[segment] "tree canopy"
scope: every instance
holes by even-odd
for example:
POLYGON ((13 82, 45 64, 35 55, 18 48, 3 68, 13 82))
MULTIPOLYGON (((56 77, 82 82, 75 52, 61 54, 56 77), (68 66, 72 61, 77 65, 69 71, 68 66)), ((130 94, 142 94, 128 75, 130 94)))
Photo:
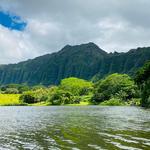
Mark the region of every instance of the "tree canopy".
POLYGON ((69 78, 63 79, 61 82, 60 87, 61 89, 71 92, 72 94, 77 96, 78 94, 78 96, 81 95, 85 95, 89 93, 92 89, 93 83, 91 82, 89 82, 85 80, 73 77, 71 77, 69 78))
POLYGON ((148 63, 144 63, 146 64, 140 69, 138 71, 135 78, 135 81, 138 85, 141 91, 141 97, 142 97, 141 101, 141 105, 144 107, 150 107, 150 61, 146 62, 148 63))
POLYGON ((108 100, 113 97, 118 97, 123 100, 131 99, 135 94, 136 96, 136 87, 133 80, 127 75, 125 74, 120 74, 116 73, 111 75, 110 75, 105 78, 106 79, 101 80, 95 84, 95 87, 93 99, 94 102, 102 102, 106 100, 108 100))

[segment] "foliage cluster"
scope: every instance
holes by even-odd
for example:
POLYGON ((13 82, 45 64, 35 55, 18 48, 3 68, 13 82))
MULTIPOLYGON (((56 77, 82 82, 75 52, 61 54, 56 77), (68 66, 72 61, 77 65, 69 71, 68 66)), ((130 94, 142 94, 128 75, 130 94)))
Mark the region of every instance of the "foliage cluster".
POLYGON ((103 102, 107 100, 111 100, 110 102, 115 99, 117 100, 118 99, 125 102, 131 99, 139 96, 138 94, 137 87, 134 83, 134 82, 128 75, 124 74, 119 74, 115 73, 108 76, 104 79, 101 80, 96 83, 94 89, 95 87, 94 94, 92 100, 93 103, 99 103, 103 102))
POLYGON ((108 100, 100 103, 100 105, 109 106, 119 106, 126 105, 124 104, 126 103, 121 100, 117 98, 112 98, 108 100))
POLYGON ((149 98, 150 92, 150 80, 148 75, 147 77, 148 70, 150 65, 146 64, 141 70, 139 70, 136 76, 135 80, 138 85, 139 85, 140 89, 139 91, 138 87, 132 79, 131 77, 130 77, 126 74, 120 74, 116 73, 109 75, 103 79, 100 80, 95 83, 90 82, 85 80, 73 77, 66 78, 62 80, 58 86, 54 86, 46 87, 42 85, 39 85, 31 87, 24 85, 11 84, 9 85, 1 86, 1 95, 5 95, 10 94, 14 95, 20 93, 20 103, 35 104, 35 103, 39 104, 43 103, 51 105, 78 104, 84 103, 88 104, 93 103, 91 104, 112 105, 138 105, 140 104, 139 99, 142 94, 142 100, 141 102, 142 106, 149 106, 150 104, 150 96, 149 98), (141 95, 139 94, 142 93, 141 95))
POLYGON ((9 85, 4 85, 0 86, 0 90, 2 94, 20 94, 31 89, 30 88, 28 85, 24 84, 7 84, 9 85))
POLYGON ((135 81, 138 85, 140 90, 141 90, 141 99, 142 97, 141 101, 141 105, 144 107, 150 107, 150 61, 149 61, 146 63, 145 64, 141 69, 140 68, 136 75, 135 80, 135 81))
POLYGON ((52 105, 56 105, 71 104, 76 104, 81 102, 83 98, 81 97, 85 97, 88 99, 87 97, 91 97, 88 95, 91 95, 93 88, 93 84, 90 82, 80 79, 71 77, 62 80, 60 85, 58 86, 54 86, 46 88, 46 87, 35 89, 37 88, 32 88, 32 90, 25 92, 21 95, 20 100, 21 102, 26 103, 32 104, 33 103, 43 102, 43 101, 47 102, 52 105))

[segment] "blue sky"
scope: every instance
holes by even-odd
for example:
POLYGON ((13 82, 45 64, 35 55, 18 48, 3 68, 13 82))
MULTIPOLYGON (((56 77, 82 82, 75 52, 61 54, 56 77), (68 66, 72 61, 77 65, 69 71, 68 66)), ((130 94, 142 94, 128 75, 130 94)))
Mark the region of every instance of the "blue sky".
POLYGON ((0 24, 5 27, 10 29, 11 30, 17 30, 21 31, 24 30, 27 24, 26 22, 21 19, 21 17, 14 15, 10 15, 10 13, 6 12, 0 11, 0 24))

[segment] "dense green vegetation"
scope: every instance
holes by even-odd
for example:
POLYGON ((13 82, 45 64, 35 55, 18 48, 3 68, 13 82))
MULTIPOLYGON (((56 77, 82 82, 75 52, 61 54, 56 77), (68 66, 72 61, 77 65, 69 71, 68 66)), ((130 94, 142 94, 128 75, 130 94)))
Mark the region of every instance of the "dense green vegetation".
MULTIPOLYGON (((101 80, 96 83, 94 89, 94 94, 92 98, 92 102, 97 104, 98 103, 104 102, 104 101, 109 100, 111 99, 110 103, 111 102, 117 103, 115 102, 117 101, 112 101, 112 99, 113 99, 120 100, 120 102, 126 102, 134 98, 135 98, 139 97, 137 87, 134 83, 134 82, 128 75, 124 74, 116 74, 118 73, 110 75, 104 79, 101 80)), ((119 101, 116 102, 118 103, 119 101)))
POLYGON ((9 84, 0 86, 0 105, 44 105, 83 105, 95 104, 106 105, 116 106, 125 105, 140 105, 144 107, 150 107, 150 60, 136 73, 134 80, 129 75, 125 74, 121 74, 117 73, 111 74, 99 80, 94 77, 91 82, 86 80, 73 77, 66 78, 62 80, 58 86, 47 86, 47 87, 43 85, 29 86, 26 84, 9 84))
POLYGON ((86 81, 82 79, 75 78, 71 77, 73 78, 67 78, 62 80, 60 85, 58 86, 54 86, 46 88, 42 87, 40 88, 35 90, 33 87, 32 90, 25 92, 21 95, 20 100, 21 102, 30 104, 35 103, 43 102, 43 101, 48 103, 52 105, 56 105, 71 104, 78 104, 82 101, 83 102, 88 101, 89 98, 91 98, 93 88, 93 84, 90 82, 86 81))
POLYGON ((46 87, 41 85, 30 87, 26 85, 12 85, 1 86, 1 92, 4 93, 0 95, 6 95, 9 91, 11 95, 14 90, 13 95, 19 92, 14 92, 19 90, 21 86, 23 90, 24 91, 20 91, 19 103, 21 104, 34 105, 87 105, 91 104, 110 105, 139 105, 139 95, 139 91, 133 80, 127 75, 125 74, 119 74, 115 73, 115 74, 110 75, 105 78, 100 80, 95 83, 90 82, 85 80, 73 77, 67 78, 62 80, 60 84, 61 85, 46 87), (13 88, 13 90, 11 89, 9 88, 13 88))
POLYGON ((0 65, 0 84, 4 85, 5 84, 15 83, 18 84, 26 83, 29 85, 35 85, 42 84, 47 86, 50 85, 58 85, 62 79, 70 77, 74 77, 81 78, 87 80, 93 79, 94 82, 110 74, 117 72, 117 73, 133 75, 136 70, 140 67, 142 67, 146 60, 150 60, 150 47, 144 48, 140 48, 131 50, 126 53, 107 53, 101 49, 93 43, 89 43, 85 44, 74 46, 67 45, 60 51, 56 53, 46 55, 30 60, 16 64, 4 65, 0 65))
POLYGON ((28 85, 24 84, 7 84, 9 85, 4 85, 0 86, 0 93, 5 94, 20 94, 31 89, 30 88, 28 85))
POLYGON ((140 90, 141 90, 141 99, 142 97, 141 101, 141 105, 144 107, 150 107, 150 61, 148 62, 138 71, 136 75, 135 80, 138 85, 140 90))
POLYGON ((111 99, 101 102, 100 105, 109 106, 121 106, 126 105, 126 103, 120 99, 116 98, 111 98, 111 99))

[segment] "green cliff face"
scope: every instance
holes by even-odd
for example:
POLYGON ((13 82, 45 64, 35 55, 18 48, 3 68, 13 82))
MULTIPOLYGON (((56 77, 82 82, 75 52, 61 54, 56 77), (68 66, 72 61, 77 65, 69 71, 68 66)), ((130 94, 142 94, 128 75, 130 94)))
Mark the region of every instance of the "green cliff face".
POLYGON ((108 74, 115 73, 126 73, 131 75, 148 60, 150 60, 150 47, 146 48, 140 48, 132 50, 126 53, 112 53, 108 54, 93 43, 84 44, 75 46, 66 45, 60 52, 49 54, 35 58, 35 59, 30 60, 16 64, 4 65, 0 66, 0 84, 19 83, 27 83, 31 85, 39 84, 50 85, 59 83, 61 79, 71 76, 86 79, 90 79, 94 76, 102 77, 108 74))

